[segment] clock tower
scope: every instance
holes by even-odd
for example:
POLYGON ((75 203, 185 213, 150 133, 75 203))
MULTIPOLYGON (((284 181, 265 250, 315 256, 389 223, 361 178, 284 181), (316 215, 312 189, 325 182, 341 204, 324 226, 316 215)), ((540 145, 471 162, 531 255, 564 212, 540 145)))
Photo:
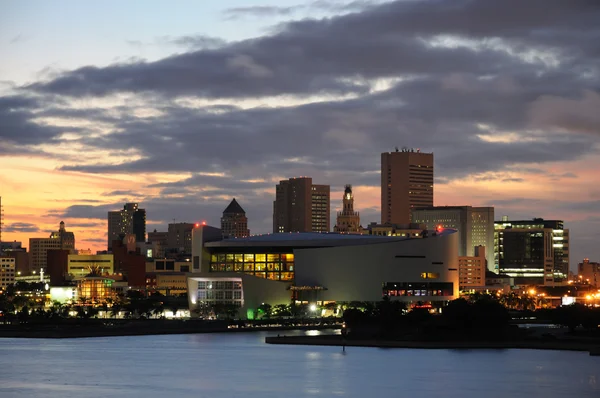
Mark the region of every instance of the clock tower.
POLYGON ((361 229, 360 224, 360 218, 359 213, 354 211, 354 200, 352 190, 352 186, 348 184, 345 188, 343 196, 343 208, 341 212, 338 212, 336 225, 334 228, 334 232, 347 233, 354 233, 352 234, 360 233, 361 229))

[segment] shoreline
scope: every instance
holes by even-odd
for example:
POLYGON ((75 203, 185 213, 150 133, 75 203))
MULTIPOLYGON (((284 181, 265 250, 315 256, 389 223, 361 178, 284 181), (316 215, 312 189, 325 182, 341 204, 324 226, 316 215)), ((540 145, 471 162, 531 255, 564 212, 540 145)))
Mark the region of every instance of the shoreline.
POLYGON ((265 344, 296 345, 331 346, 346 347, 394 348, 423 349, 462 349, 466 350, 475 349, 530 349, 576 351, 581 351, 588 352, 594 356, 600 355, 600 342, 564 341, 557 340, 551 341, 538 341, 534 340, 512 341, 420 341, 402 341, 380 340, 369 339, 361 340, 343 339, 337 335, 327 335, 323 336, 297 336, 265 337, 265 344))
POLYGON ((224 323, 211 323, 179 322, 175 324, 164 323, 160 324, 151 324, 144 321, 113 326, 96 325, 76 325, 72 326, 62 325, 55 327, 47 327, 26 329, 22 328, 4 329, 0 326, 0 338, 25 338, 48 339, 81 338, 128 336, 161 335, 188 334, 223 333, 239 333, 269 331, 316 330, 339 329, 339 325, 288 325, 274 326, 228 327, 231 325, 224 323))

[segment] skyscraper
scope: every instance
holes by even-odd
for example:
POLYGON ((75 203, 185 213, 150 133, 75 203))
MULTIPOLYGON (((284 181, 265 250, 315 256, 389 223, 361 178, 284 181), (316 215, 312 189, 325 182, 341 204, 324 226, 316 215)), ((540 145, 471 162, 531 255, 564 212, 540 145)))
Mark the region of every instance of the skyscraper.
POLYGON ((398 150, 397 147, 395 152, 386 152, 381 154, 381 224, 410 224, 410 215, 413 208, 433 206, 434 164, 433 153, 424 153, 417 149, 406 149, 398 150))
POLYGON ((276 187, 276 198, 274 202, 273 225, 273 232, 328 232, 330 228, 330 185, 313 185, 311 177, 302 177, 300 178, 291 178, 288 180, 282 180, 276 187))
POLYGON ((145 242, 146 228, 146 213, 145 209, 139 209, 138 203, 125 203, 123 210, 117 211, 112 211, 108 212, 108 249, 111 250, 113 241, 122 239, 125 235, 132 234, 136 235, 136 242, 145 242))
POLYGON ((346 185, 343 196, 343 207, 342 211, 338 213, 335 227, 334 228, 334 232, 351 233, 360 233, 361 231, 359 213, 354 211, 354 199, 351 185, 346 185))
POLYGON ((432 206, 434 207, 417 208, 413 209, 411 218, 413 223, 425 224, 429 230, 433 230, 440 226, 444 228, 450 228, 457 229, 459 234, 459 256, 471 257, 476 256, 473 249, 479 246, 484 246, 486 249, 486 257, 488 269, 491 271, 497 272, 494 266, 494 255, 493 251, 494 243, 494 207, 449 206, 432 206))
POLYGON ((249 236, 250 232, 248 228, 248 220, 243 209, 236 200, 234 197, 233 199, 224 211, 221 220, 221 224, 222 236, 225 238, 232 238, 245 237, 249 236))
POLYGON ((556 283, 560 283, 568 278, 569 266, 569 230, 564 228, 563 220, 547 220, 536 218, 529 220, 509 221, 507 217, 503 216, 502 221, 495 221, 494 253, 496 264, 500 273, 514 277, 516 285, 531 284, 541 284, 552 286, 556 283))

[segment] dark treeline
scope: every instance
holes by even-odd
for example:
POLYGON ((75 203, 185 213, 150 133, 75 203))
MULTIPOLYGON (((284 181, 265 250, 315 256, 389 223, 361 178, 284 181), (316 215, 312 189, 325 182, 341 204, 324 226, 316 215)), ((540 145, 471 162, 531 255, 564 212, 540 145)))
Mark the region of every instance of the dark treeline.
POLYGON ((513 324, 511 315, 531 317, 547 322, 568 327, 572 333, 579 327, 598 334, 600 322, 600 309, 587 307, 579 304, 535 311, 510 312, 502 303, 490 296, 480 296, 476 300, 456 299, 443 308, 442 314, 431 314, 427 308, 414 308, 408 312, 403 303, 385 298, 374 305, 360 308, 347 308, 342 316, 349 330, 348 338, 378 338, 394 340, 471 341, 513 340, 527 337, 528 331, 513 324))

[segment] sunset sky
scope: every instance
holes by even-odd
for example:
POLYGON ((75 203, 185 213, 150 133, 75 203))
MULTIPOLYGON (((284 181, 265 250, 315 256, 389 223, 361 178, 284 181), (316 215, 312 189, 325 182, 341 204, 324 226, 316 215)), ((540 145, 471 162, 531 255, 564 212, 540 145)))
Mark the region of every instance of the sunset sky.
POLYGON ((435 153, 435 205, 495 206, 496 217, 563 219, 571 232, 571 269, 584 257, 600 262, 600 2, 595 0, 361 1, 222 0, 218 1, 7 1, 0 2, 0 191, 5 216, 2 240, 28 242, 29 237, 46 237, 64 219, 68 230, 75 232, 77 248, 106 249, 107 211, 120 209, 126 201, 134 201, 147 210, 148 230, 165 230, 168 222, 200 221, 217 226, 222 211, 234 196, 246 211, 252 233, 271 232, 275 183, 293 176, 312 176, 315 183, 332 185, 332 226, 345 184, 353 184, 356 210, 360 211, 362 224, 380 220, 380 153, 404 146, 435 153))

